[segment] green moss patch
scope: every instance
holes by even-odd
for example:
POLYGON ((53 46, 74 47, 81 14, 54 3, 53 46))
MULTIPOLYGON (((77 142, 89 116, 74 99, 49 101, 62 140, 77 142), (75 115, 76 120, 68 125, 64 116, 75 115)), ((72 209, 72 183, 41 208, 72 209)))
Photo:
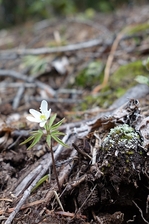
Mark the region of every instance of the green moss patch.
POLYGON ((137 83, 135 80, 135 79, 138 75, 142 75, 146 77, 148 77, 149 75, 149 73, 144 65, 143 65, 141 60, 137 60, 139 61, 132 62, 126 65, 121 66, 116 72, 112 74, 110 78, 107 86, 103 89, 101 91, 99 94, 100 95, 94 96, 90 95, 85 97, 84 100, 84 102, 80 105, 81 107, 80 109, 84 110, 94 106, 99 106, 105 108, 109 107, 114 101, 120 97, 125 94, 126 91, 137 84, 137 83))

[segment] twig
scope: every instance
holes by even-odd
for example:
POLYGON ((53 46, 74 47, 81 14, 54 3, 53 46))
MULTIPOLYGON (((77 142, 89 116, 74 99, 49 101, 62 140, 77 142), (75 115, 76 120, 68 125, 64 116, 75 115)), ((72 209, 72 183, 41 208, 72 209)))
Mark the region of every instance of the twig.
POLYGON ((20 86, 15 97, 13 101, 12 107, 13 109, 17 109, 19 105, 21 99, 25 89, 24 85, 23 85, 21 86, 20 86))
POLYGON ((97 93, 99 91, 104 87, 105 87, 109 79, 110 71, 111 66, 114 58, 114 54, 122 37, 123 37, 123 31, 119 33, 114 41, 112 46, 111 49, 110 53, 108 57, 105 69, 104 78, 104 79, 102 84, 95 87, 92 92, 95 93, 97 93))
POLYGON ((83 19, 79 19, 76 17, 72 18, 68 18, 68 20, 67 18, 68 22, 75 22, 84 24, 88 26, 93 27, 99 31, 105 34, 106 36, 108 32, 109 32, 107 28, 103 25, 96 22, 88 19, 84 19, 83 21, 83 19))
POLYGON ((79 185, 83 182, 84 182, 87 176, 85 173, 84 175, 80 177, 80 178, 76 180, 71 183, 69 183, 66 187, 67 190, 71 190, 79 185))
POLYGON ((87 155, 89 154, 79 148, 75 143, 72 143, 72 145, 78 152, 79 153, 83 155, 91 160, 92 160, 91 156, 87 155))
POLYGON ((96 183, 95 185, 88 196, 82 204, 80 208, 78 209, 77 213, 79 213, 80 212, 82 207, 83 207, 90 197, 95 189, 97 185, 96 183))
POLYGON ((143 213, 140 207, 132 200, 132 201, 134 204, 138 209, 144 222, 148 224, 149 224, 149 222, 144 218, 143 213))
MULTIPOLYGON (((11 224, 11 223, 18 212, 29 196, 33 188, 36 184, 42 177, 47 171, 48 169, 52 164, 52 160, 51 157, 49 161, 49 158, 46 162, 44 161, 40 164, 42 165, 41 168, 41 173, 40 171, 38 175, 28 188, 29 189, 25 190, 23 196, 12 213, 10 215, 6 221, 5 224, 11 224)), ((54 152, 55 161, 61 152, 63 148, 63 146, 59 145, 55 153, 54 152)), ((62 140, 65 144, 66 143, 71 133, 68 130, 66 134, 63 138, 62 140)))
POLYGON ((99 218, 101 217, 96 216, 94 211, 92 209, 92 214, 95 221, 97 221, 98 224, 103 224, 103 221, 99 218))
MULTIPOLYGON (((75 99, 63 98, 43 98, 47 100, 45 101, 52 103, 50 102, 54 103, 71 104, 80 103, 84 100, 79 99, 75 99)), ((29 97, 29 101, 34 101, 41 102, 42 98, 40 97, 31 97, 33 96, 29 97)))
MULTIPOLYGON (((27 203, 20 208, 20 210, 26 209, 26 208, 34 206, 40 204, 44 203, 46 201, 43 199, 39 200, 33 202, 27 203)), ((14 208, 8 208, 7 211, 7 213, 10 213, 14 211, 16 209, 14 208)), ((7 210, 4 209, 0 210, 0 215, 4 214, 6 211, 7 210)))
POLYGON ((52 26, 56 24, 57 23, 57 19, 55 19, 49 18, 51 19, 47 19, 37 22, 36 24, 35 22, 34 29, 35 31, 39 31, 40 29, 40 32, 44 32, 42 30, 50 26, 52 26))
POLYGON ((42 89, 43 89, 49 93, 52 97, 55 96, 56 92, 56 91, 52 89, 49 85, 46 85, 46 84, 36 80, 34 80, 35 84, 42 89))
POLYGON ((133 222, 134 224, 136 216, 137 215, 133 215, 132 219, 128 220, 127 223, 133 222))
POLYGON ((148 214, 149 206, 149 195, 147 196, 146 205, 146 214, 148 214))
POLYGON ((59 93, 64 94, 74 94, 79 95, 83 94, 83 91, 82 90, 74 89, 60 89, 58 90, 57 91, 57 96, 59 93))
POLYGON ((67 212, 57 211, 53 213, 61 215, 68 217, 74 217, 83 219, 87 219, 88 218, 84 215, 67 212))
POLYGON ((13 70, 6 70, 0 69, 0 76, 6 76, 7 77, 8 76, 18 79, 31 83, 34 82, 34 78, 33 77, 29 77, 21 73, 17 72, 13 70))
POLYGON ((54 194, 57 200, 59 205, 60 205, 60 207, 64 213, 64 209, 60 200, 56 191, 54 189, 54 194))
POLYGON ((28 183, 30 183, 38 176, 40 172, 42 167, 40 163, 38 166, 36 165, 37 167, 28 174, 27 173, 26 177, 24 177, 20 184, 16 187, 13 193, 14 196, 17 197, 27 188, 28 183))
MULTIPOLYGON (((17 88, 21 86, 22 84, 22 82, 16 82, 18 83, 14 82, 10 83, 4 82, 2 83, 0 83, 0 88, 9 88, 7 87, 12 88, 17 88)), ((33 88, 37 86, 33 83, 23 83, 23 86, 26 88, 33 88)))
POLYGON ((10 54, 27 55, 38 55, 43 54, 60 53, 70 51, 74 51, 79 50, 96 46, 101 45, 103 41, 99 38, 95 39, 92 39, 88 41, 74 44, 69 45, 65 46, 56 47, 50 48, 44 48, 28 49, 16 49, 16 48, 9 50, 2 50, 0 56, 4 54, 10 54))
POLYGON ((52 212, 54 211, 49 211, 47 208, 46 213, 52 215, 52 214, 56 214, 67 217, 76 218, 87 219, 87 217, 85 215, 72 213, 70 212, 58 211, 52 212))
POLYGON ((54 96, 56 93, 57 92, 53 90, 50 86, 43 83, 37 80, 32 77, 29 77, 21 73, 17 72, 13 70, 0 70, 0 76, 8 76, 23 80, 23 81, 31 83, 35 83, 36 85, 37 86, 43 89, 48 92, 51 96, 54 96))
POLYGON ((32 182, 28 189, 24 192, 23 196, 12 213, 10 215, 6 221, 5 224, 11 224, 11 223, 16 215, 17 214, 24 203, 29 196, 31 192, 32 189, 41 178, 44 174, 45 172, 44 168, 43 170, 42 168, 41 171, 34 181, 32 182))
POLYGON ((95 145, 91 147, 92 159, 92 165, 96 164, 97 151, 98 151, 101 146, 101 141, 100 137, 95 133, 97 132, 94 132, 94 135, 96 139, 95 140, 95 145))

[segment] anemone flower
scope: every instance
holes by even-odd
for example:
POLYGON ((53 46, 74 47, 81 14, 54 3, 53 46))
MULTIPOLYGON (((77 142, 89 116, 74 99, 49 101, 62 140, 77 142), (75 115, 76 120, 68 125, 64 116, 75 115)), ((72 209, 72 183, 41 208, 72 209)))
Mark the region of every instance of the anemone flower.
POLYGON ((34 109, 30 109, 29 111, 32 116, 27 116, 27 118, 29 121, 39 123, 40 128, 41 127, 45 127, 44 126, 49 118, 51 113, 51 109, 48 110, 48 104, 46 100, 42 100, 41 104, 40 109, 41 112, 38 111, 34 109))

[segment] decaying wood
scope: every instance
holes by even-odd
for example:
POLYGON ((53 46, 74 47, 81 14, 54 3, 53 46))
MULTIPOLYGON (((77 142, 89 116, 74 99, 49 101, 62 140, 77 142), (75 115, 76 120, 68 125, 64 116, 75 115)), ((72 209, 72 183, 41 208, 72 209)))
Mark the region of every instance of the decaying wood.
POLYGON ((118 108, 124 104, 130 99, 135 99, 136 97, 136 92, 137 94, 137 99, 139 100, 140 98, 144 98, 145 96, 149 94, 149 87, 147 85, 141 84, 139 84, 129 89, 123 96, 118 99, 108 108, 113 109, 114 109, 118 108))

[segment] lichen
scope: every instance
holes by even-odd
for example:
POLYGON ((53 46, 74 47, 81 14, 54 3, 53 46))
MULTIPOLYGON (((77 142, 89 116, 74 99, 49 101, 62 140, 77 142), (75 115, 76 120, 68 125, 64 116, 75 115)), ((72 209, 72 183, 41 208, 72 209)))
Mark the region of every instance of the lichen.
POLYGON ((105 150, 109 150, 113 148, 119 150, 124 150, 124 152, 131 152, 132 155, 132 149, 136 149, 137 146, 140 139, 139 135, 134 131, 134 129, 126 124, 122 124, 124 125, 115 126, 117 127, 111 129, 109 134, 108 135, 104 140, 103 143, 103 147, 105 150))
POLYGON ((102 172, 106 175, 110 175, 110 176, 114 175, 115 177, 119 177, 121 182, 128 180, 128 181, 132 181, 133 178, 138 178, 138 173, 141 172, 142 167, 144 162, 145 154, 141 146, 141 140, 139 135, 133 128, 126 124, 122 124, 115 127, 111 129, 109 133, 103 141, 102 146, 100 152, 100 160, 99 165, 101 168, 102 172))

